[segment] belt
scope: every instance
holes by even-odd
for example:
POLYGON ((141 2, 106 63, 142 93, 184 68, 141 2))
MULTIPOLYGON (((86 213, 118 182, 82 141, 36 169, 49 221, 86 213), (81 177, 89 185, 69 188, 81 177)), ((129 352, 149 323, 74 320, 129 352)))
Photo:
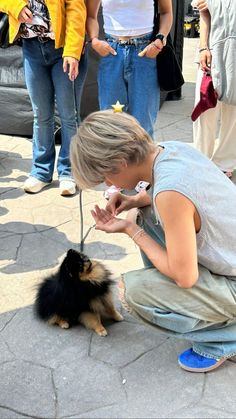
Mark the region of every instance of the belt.
POLYGON ((141 37, 139 38, 132 38, 124 40, 123 40, 117 38, 107 37, 106 40, 107 41, 113 42, 118 44, 121 45, 134 45, 136 46, 140 44, 147 43, 149 40, 147 38, 143 39, 141 37))

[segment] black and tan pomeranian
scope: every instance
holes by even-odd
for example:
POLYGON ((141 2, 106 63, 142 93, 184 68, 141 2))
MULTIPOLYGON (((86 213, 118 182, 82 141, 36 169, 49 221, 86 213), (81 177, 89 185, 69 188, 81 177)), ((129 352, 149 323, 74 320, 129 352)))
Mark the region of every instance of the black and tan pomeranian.
POLYGON ((110 318, 119 321, 123 320, 122 316, 115 308, 113 302, 111 288, 112 283, 111 274, 102 263, 90 259, 85 255, 70 248, 58 271, 58 272, 45 279, 39 286, 35 303, 35 308, 37 316, 51 324, 57 324, 61 327, 66 329, 75 324, 82 323, 86 328, 94 330, 99 336, 106 336, 107 332, 101 322, 101 317, 110 318))

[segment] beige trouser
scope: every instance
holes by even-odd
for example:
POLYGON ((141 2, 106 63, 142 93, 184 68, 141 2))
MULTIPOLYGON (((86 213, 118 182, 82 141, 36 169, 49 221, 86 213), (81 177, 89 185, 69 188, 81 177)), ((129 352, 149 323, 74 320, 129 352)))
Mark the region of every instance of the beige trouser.
MULTIPOLYGON (((196 148, 209 157, 222 171, 233 171, 236 167, 236 106, 229 105, 222 102, 218 101, 217 106, 202 113, 193 124, 193 140, 196 148), (218 138, 217 143, 215 140, 218 138)), ((197 75, 195 100, 195 104, 199 101, 200 95, 200 88, 203 72, 199 68, 197 75)))
MULTIPOLYGON (((229 357, 236 355, 236 277, 229 277, 213 274, 203 266, 199 265, 199 278, 197 282, 192 288, 184 289, 177 286, 175 282, 159 272, 151 263, 143 253, 142 255, 145 268, 140 270, 129 272, 123 275, 125 287, 125 299, 133 314, 140 319, 159 330, 181 339, 192 340, 194 350, 199 354, 214 358, 229 357)), ((165 246, 163 231, 159 225, 154 224, 152 213, 149 207, 144 207, 137 221, 152 238, 162 246, 165 246)))

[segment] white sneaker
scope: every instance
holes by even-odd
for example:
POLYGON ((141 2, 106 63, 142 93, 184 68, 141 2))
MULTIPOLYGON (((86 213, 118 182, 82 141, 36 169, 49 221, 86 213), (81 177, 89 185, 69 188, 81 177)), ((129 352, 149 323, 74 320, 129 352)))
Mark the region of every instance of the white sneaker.
POLYGON ((32 193, 36 193, 40 192, 43 188, 50 184, 50 182, 45 182, 41 181, 38 179, 32 176, 28 176, 30 177, 25 181, 23 188, 25 192, 32 193))
POLYGON ((123 190, 120 188, 118 188, 114 185, 113 185, 109 187, 104 191, 104 195, 105 199, 109 200, 109 198, 115 193, 120 192, 123 190))
POLYGON ((76 185, 74 181, 70 180, 61 180, 60 183, 60 195, 63 196, 70 196, 75 194, 76 192, 76 185))
POLYGON ((136 192, 138 192, 138 193, 144 190, 146 190, 149 185, 149 183, 144 181, 140 181, 140 183, 139 181, 135 188, 136 192))

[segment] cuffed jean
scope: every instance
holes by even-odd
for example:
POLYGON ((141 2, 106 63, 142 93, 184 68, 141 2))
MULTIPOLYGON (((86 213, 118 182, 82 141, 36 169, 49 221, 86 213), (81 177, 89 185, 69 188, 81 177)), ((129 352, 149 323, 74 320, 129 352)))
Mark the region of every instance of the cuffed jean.
MULTIPOLYGON (((221 358, 227 358, 236 355, 236 277, 229 277, 213 274, 204 267, 199 265, 199 278, 197 282, 192 288, 184 289, 177 286, 175 282, 157 271, 148 259, 144 256, 145 269, 129 272, 124 275, 125 291, 125 298, 132 311, 133 315, 159 330, 177 338, 193 341, 193 350, 201 355, 216 359, 221 358)), ((151 237, 161 245, 165 247, 164 235, 161 226, 155 224, 154 218, 148 206, 142 212, 142 217, 137 221, 151 237)))
POLYGON ((79 75, 74 82, 69 80, 67 72, 64 74, 63 67, 62 48, 56 49, 53 39, 45 42, 40 42, 37 38, 23 39, 23 53, 25 77, 27 87, 31 101, 34 115, 33 134, 33 157, 31 175, 44 182, 51 182, 53 175, 55 160, 54 121, 55 99, 61 123, 61 145, 58 158, 57 167, 59 180, 66 179, 71 179, 71 167, 69 155, 69 150, 71 138, 76 132, 77 124, 79 123, 80 105, 81 97, 87 69, 87 60, 85 55, 81 55, 81 60, 79 64, 79 75))
POLYGON ((123 110, 134 116, 145 130, 152 136, 156 119, 160 104, 160 91, 157 76, 157 72, 156 59, 144 57, 139 57, 138 53, 142 51, 150 42, 150 35, 135 39, 135 45, 121 44, 116 40, 110 36, 106 34, 106 40, 109 44, 116 52, 116 56, 110 54, 100 59, 98 76, 99 98, 100 110, 112 109, 112 105, 118 101, 125 106, 123 110))

